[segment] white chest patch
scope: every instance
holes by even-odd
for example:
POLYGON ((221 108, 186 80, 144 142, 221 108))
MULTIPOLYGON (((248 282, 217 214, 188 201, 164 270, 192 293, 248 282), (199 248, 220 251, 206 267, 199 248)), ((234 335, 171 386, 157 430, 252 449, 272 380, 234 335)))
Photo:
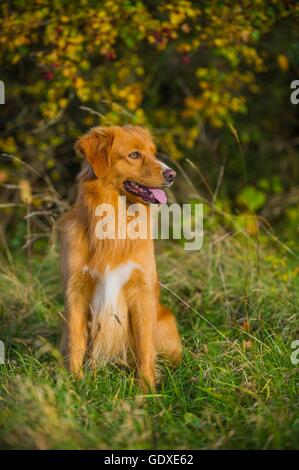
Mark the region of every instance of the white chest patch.
POLYGON ((91 307, 92 314, 96 316, 101 314, 101 310, 109 309, 116 313, 117 313, 117 303, 120 291, 130 278, 131 274, 134 269, 142 269, 139 265, 131 261, 120 265, 116 269, 112 270, 107 267, 103 278, 98 280, 95 291, 91 307))

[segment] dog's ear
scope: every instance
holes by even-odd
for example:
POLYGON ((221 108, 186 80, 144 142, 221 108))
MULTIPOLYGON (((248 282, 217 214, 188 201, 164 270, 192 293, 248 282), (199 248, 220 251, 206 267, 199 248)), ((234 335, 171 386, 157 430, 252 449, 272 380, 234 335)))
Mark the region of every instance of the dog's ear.
POLYGON ((114 131, 113 127, 95 127, 86 134, 79 138, 75 145, 75 150, 83 154, 83 155, 91 166, 94 172, 97 177, 101 177, 106 176, 108 172, 110 167, 109 156, 109 151, 112 145, 114 136, 114 131))

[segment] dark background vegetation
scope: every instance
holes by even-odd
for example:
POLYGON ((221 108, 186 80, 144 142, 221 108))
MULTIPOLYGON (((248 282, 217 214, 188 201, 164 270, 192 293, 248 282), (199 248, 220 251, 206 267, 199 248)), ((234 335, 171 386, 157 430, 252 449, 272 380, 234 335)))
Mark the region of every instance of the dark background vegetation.
MULTIPOLYGON (((298 4, 291 1, 200 1, 177 0, 170 2, 144 1, 61 1, 4 1, 1 6, 1 79, 6 83, 6 104, 1 107, 1 152, 21 159, 34 167, 41 177, 15 159, 2 155, 0 165, 2 204, 26 203, 27 196, 31 206, 40 212, 47 210, 47 214, 33 216, 32 221, 37 232, 51 225, 50 212, 55 216, 61 210, 56 201, 41 195, 45 187, 44 175, 49 177, 54 187, 63 198, 72 198, 74 177, 80 166, 79 158, 73 153, 73 144, 77 137, 91 126, 128 123, 149 126, 154 132, 160 151, 183 167, 194 185, 186 187, 177 186, 177 198, 187 200, 195 190, 203 198, 234 215, 241 214, 240 223, 246 225, 246 215, 264 217, 280 231, 281 236, 294 243, 299 222, 298 201, 299 190, 298 129, 298 107, 290 103, 290 83, 298 77, 299 59, 298 25, 298 4)), ((10 242, 21 244, 26 228, 23 222, 24 209, 2 207, 3 228, 8 230, 10 242)))

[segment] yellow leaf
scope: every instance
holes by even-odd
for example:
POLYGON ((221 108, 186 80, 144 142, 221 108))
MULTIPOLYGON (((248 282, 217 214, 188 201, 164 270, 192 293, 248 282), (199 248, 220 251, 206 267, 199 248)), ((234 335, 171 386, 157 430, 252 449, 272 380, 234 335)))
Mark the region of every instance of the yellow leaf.
POLYGON ((22 179, 19 183, 20 195, 21 201, 26 204, 31 204, 32 200, 32 195, 30 182, 28 180, 22 179))
POLYGON ((76 89, 80 89, 84 87, 85 83, 85 82, 81 77, 77 77, 75 80, 75 85, 76 89))
POLYGON ((247 217, 246 218, 246 230, 248 234, 254 236, 258 234, 259 230, 258 221, 255 215, 251 215, 247 217))
POLYGON ((277 62, 280 69, 284 71, 287 71, 289 67, 289 62, 287 56, 283 54, 279 54, 277 57, 277 62))

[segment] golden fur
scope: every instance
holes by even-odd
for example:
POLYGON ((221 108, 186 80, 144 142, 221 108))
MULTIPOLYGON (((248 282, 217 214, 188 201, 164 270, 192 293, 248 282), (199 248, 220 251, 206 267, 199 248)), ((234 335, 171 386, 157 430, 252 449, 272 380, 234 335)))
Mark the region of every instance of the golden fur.
MULTIPOLYGON (((95 214, 95 207, 102 203, 111 203, 117 212, 118 195, 126 195, 129 203, 142 203, 139 198, 124 190, 123 183, 127 178, 149 187, 160 187, 164 184, 163 167, 156 157, 156 149, 150 133, 144 128, 127 126, 123 127, 114 127, 94 128, 78 140, 75 148, 85 156, 84 166, 79 176, 78 195, 75 203, 69 212, 64 215, 60 221, 62 278, 65 291, 65 322, 62 343, 62 348, 69 370, 81 377, 84 358, 89 358, 92 364, 97 361, 108 361, 120 359, 136 367, 139 382, 143 388, 155 389, 155 362, 156 352, 161 353, 176 365, 181 359, 182 348, 173 313, 158 302, 160 293, 157 275, 153 239, 98 239, 95 234, 95 227, 98 220, 95 214), (127 157, 137 149, 143 157, 132 160, 127 157)), ((149 213, 149 205, 144 204, 149 213)))

